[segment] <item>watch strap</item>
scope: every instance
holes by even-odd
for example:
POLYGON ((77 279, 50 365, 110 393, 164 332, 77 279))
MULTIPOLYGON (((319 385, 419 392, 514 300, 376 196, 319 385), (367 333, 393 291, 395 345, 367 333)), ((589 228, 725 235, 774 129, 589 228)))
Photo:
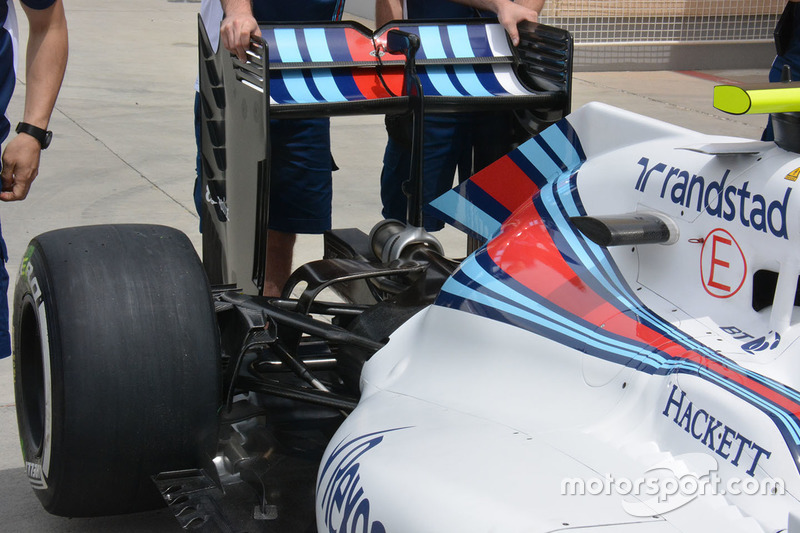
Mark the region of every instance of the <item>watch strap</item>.
POLYGON ((24 133, 33 137, 38 140, 42 149, 46 149, 50 144, 52 137, 52 131, 46 130, 25 122, 19 122, 15 129, 16 133, 24 133))

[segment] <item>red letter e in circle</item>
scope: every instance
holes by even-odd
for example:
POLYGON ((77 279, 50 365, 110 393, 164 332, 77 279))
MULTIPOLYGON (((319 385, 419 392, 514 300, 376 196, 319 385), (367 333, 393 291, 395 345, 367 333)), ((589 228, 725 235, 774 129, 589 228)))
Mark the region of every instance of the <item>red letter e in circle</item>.
POLYGON ((701 274, 704 288, 708 294, 718 298, 729 298, 738 292, 744 283, 747 271, 746 259, 739 245, 730 233, 722 229, 715 229, 705 238, 701 254, 701 274))

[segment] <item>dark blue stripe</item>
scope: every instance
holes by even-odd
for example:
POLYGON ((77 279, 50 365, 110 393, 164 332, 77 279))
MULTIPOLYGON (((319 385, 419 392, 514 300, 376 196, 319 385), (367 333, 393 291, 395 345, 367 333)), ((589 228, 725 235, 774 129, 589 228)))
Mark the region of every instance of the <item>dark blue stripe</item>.
POLYGON ((455 53, 452 47, 447 29, 447 26, 439 26, 439 35, 446 58, 455 58, 455 53))
POLYGON ((274 30, 271 29, 267 30, 262 30, 262 37, 267 44, 269 52, 269 59, 270 63, 281 63, 281 60, 277 43, 274 32, 274 30))
POLYGON ((449 79, 459 93, 463 96, 472 96, 461 83, 458 78, 452 65, 445 66, 445 71, 447 74, 449 79))
POLYGON ((587 157, 582 147, 578 134, 567 119, 562 119, 556 123, 556 125, 570 142, 578 154, 581 161, 585 161, 587 157))
POLYGON ((270 78, 270 97, 279 104, 294 103, 294 100, 290 94, 281 76, 279 71, 272 71, 270 78))
POLYGON ((334 61, 341 62, 351 62, 353 59, 349 49, 344 28, 325 28, 325 34, 331 56, 334 61))
MULTIPOLYGON (((593 345, 588 345, 577 333, 577 329, 567 321, 558 325, 567 330, 572 330, 575 334, 564 333, 553 328, 554 323, 549 317, 543 316, 505 297, 491 291, 482 286, 479 281, 473 280, 461 271, 457 271, 452 278, 478 293, 491 297, 530 314, 539 316, 540 320, 529 320, 515 314, 503 311, 495 307, 449 294, 446 298, 438 298, 435 304, 445 307, 454 307, 460 310, 465 310, 463 306, 466 302, 470 310, 479 315, 529 331, 584 353, 625 366, 642 366, 634 358, 622 356, 614 349, 603 349, 593 345)), ((501 280, 512 289, 523 288, 525 292, 535 296, 538 302, 548 304, 547 308, 554 313, 563 315, 563 310, 553 305, 506 275, 501 276, 485 273, 501 280)), ((498 268, 487 254, 483 257, 474 257, 485 270, 488 262, 490 267, 498 268)), ((581 320, 574 320, 572 324, 578 324, 594 330, 594 326, 581 320)), ((645 365, 652 374, 656 368, 645 365)))
MULTIPOLYGON (((734 390, 738 385, 714 372, 700 368, 697 364, 678 357, 673 357, 643 342, 598 329, 584 320, 569 313, 502 272, 483 248, 474 258, 487 276, 498 280, 511 289, 539 303, 556 315, 594 330, 597 335, 604 339, 618 341, 637 354, 659 354, 664 360, 682 364, 681 368, 644 362, 637 358, 620 354, 618 350, 601 348, 592 343, 577 340, 551 328, 551 317, 541 316, 541 323, 536 320, 528 320, 469 299, 443 292, 435 304, 447 307, 453 307, 523 328, 585 353, 632 367, 649 374, 665 375, 669 373, 681 373, 697 375, 757 407, 773 420, 791 449, 797 450, 792 434, 782 419, 766 410, 768 405, 796 422, 798 418, 768 399, 750 390, 747 392, 759 398, 760 405, 756 405, 753 400, 734 390)), ((631 318, 651 327, 686 350, 692 350, 738 372, 744 371, 735 364, 694 340, 689 344, 668 331, 677 329, 659 317, 653 320, 642 317, 640 312, 646 309, 635 297, 620 275, 619 282, 624 286, 610 291, 599 285, 598 274, 605 275, 605 271, 601 269, 590 270, 572 258, 571 263, 577 266, 575 271, 585 283, 592 285, 600 296, 610 303, 617 299, 606 296, 622 293, 640 305, 640 309, 624 307, 621 311, 627 313, 631 318)), ((574 232, 572 228, 559 228, 547 208, 564 211, 561 198, 555 195, 555 204, 544 205, 540 197, 534 198, 538 208, 562 254, 570 249, 560 230, 574 232)), ((481 280, 473 280, 460 271, 453 276, 470 289, 497 299, 508 305, 531 312, 523 305, 492 292, 481 284, 481 280)), ((570 187, 568 194, 577 197, 574 174, 569 177, 570 187)), ((768 379, 757 375, 749 376, 775 391, 768 379)), ((615 262, 607 255, 609 265, 616 270, 615 262)), ((583 210, 578 198, 576 204, 583 210)), ((586 242, 579 235, 579 242, 586 242)))
MULTIPOLYGON (((420 31, 419 26, 408 26, 400 28, 403 31, 414 34, 418 36, 420 35, 420 31)), ((416 59, 419 60, 423 59, 427 59, 427 55, 425 53, 425 48, 424 43, 421 43, 420 47, 416 55, 416 59)))
POLYGON ((467 30, 471 47, 475 56, 478 57, 495 57, 489 45, 488 39, 485 26, 481 24, 467 24, 467 30))
MULTIPOLYGON (((535 142, 539 145, 555 164, 560 168, 562 172, 566 172, 572 170, 568 167, 567 163, 562 160, 558 155, 554 149, 540 136, 534 137, 535 142)), ((585 162, 585 156, 580 160, 585 162)))
POLYGON ((294 29, 295 39, 297 43, 299 51, 304 62, 311 62, 311 57, 310 53, 308 49, 308 44, 305 38, 305 34, 301 28, 294 29))
POLYGON ((509 95, 508 91, 500 84, 495 75, 491 65, 474 65, 473 67, 482 86, 489 92, 495 95, 509 95))
MULTIPOLYGON (((607 249, 600 247, 593 247, 584 236, 571 225, 565 228, 558 227, 550 214, 548 206, 539 198, 537 204, 537 209, 545 222, 548 228, 556 228, 550 230, 550 234, 564 258, 572 264, 574 270, 581 280, 595 292, 622 312, 636 312, 636 319, 667 338, 671 338, 687 350, 694 349, 686 343, 679 342, 661 320, 653 321, 640 313, 647 308, 637 297, 619 270, 617 264, 607 249), (592 265, 586 265, 581 261, 566 256, 567 249, 575 252, 561 232, 569 232, 574 239, 580 243, 586 256, 594 258, 598 250, 604 257, 606 264, 610 266, 618 281, 614 282, 600 262, 595 259, 592 265), (632 308, 622 302, 620 296, 633 303, 636 307, 632 308), (609 285, 617 288, 612 291, 606 288, 609 285), (599 276, 607 282, 604 286, 599 276)), ((568 178, 570 182, 570 194, 578 207, 580 216, 587 214, 581 203, 577 187, 577 178, 580 173, 574 173, 568 178)), ((556 195, 556 209, 565 212, 562 200, 556 195)), ((648 310, 650 315, 657 316, 652 310, 648 310)), ((711 355, 699 350, 705 356, 711 355)))
POLYGON ((506 220, 510 217, 511 212, 493 197, 488 193, 470 180, 461 184, 459 193, 466 198, 472 203, 481 207, 481 210, 502 224, 506 220))
POLYGON ((418 70, 417 70, 423 90, 424 96, 442 96, 435 87, 427 73, 424 67, 418 67, 418 70))
POLYGON ((310 69, 303 69, 302 71, 304 80, 309 91, 315 99, 319 102, 325 102, 327 101, 322 95, 317 88, 312 76, 310 69))
POLYGON ((331 69, 336 84, 343 96, 349 101, 359 101, 368 99, 362 94, 355 81, 353 75, 353 69, 345 68, 331 69))
MULTIPOLYGON (((676 368, 667 366, 653 367, 642 363, 632 358, 623 357, 613 350, 602 350, 594 346, 588 347, 583 343, 576 342, 573 338, 513 315, 509 315, 492 307, 442 291, 434 305, 458 309, 501 322, 514 325, 530 331, 591 356, 619 363, 624 360, 628 360, 626 366, 646 374, 665 376, 671 374, 680 374, 695 375, 715 385, 757 408, 771 419, 782 435, 786 444, 794 453, 796 470, 800 471, 800 455, 792 433, 782 418, 768 411, 762 406, 756 405, 752 399, 740 393, 729 385, 730 381, 711 372, 720 379, 712 381, 708 376, 699 374, 700 369, 694 362, 686 361, 687 367, 676 368)), ((777 410, 796 422, 799 418, 773 402, 754 393, 767 404, 774 406, 777 410)))
POLYGON ((547 184, 547 180, 528 158, 518 150, 514 150, 508 154, 509 158, 514 162, 529 179, 534 182, 539 189, 544 188, 547 184))

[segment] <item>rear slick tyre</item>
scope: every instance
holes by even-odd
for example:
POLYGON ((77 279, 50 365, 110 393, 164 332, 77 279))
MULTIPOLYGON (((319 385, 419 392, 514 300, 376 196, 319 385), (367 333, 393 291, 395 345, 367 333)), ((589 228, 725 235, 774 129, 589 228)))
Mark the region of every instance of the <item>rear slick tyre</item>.
POLYGON ((171 228, 147 225, 112 225, 62 229, 33 238, 21 264, 13 303, 15 392, 20 435, 27 476, 46 511, 63 516, 95 516, 136 512, 163 504, 151 477, 159 472, 199 467, 215 455, 217 440, 217 411, 220 399, 219 338, 211 294, 203 268, 187 236, 171 228))

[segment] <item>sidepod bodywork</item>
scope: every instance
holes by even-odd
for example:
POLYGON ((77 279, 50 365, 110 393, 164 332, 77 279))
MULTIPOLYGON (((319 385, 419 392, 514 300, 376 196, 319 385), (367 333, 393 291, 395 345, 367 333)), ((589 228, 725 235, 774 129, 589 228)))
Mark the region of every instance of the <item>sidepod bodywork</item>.
POLYGON ((463 262, 432 305, 404 324, 366 365, 361 379, 362 399, 329 444, 318 474, 316 512, 319 531, 428 532, 595 530, 656 531, 774 531, 786 529, 792 513, 799 513, 800 367, 797 288, 800 271, 800 193, 794 193, 800 158, 771 143, 705 135, 597 103, 581 108, 433 203, 439 214, 487 243, 463 262), (662 228, 653 238, 651 223, 662 228))

